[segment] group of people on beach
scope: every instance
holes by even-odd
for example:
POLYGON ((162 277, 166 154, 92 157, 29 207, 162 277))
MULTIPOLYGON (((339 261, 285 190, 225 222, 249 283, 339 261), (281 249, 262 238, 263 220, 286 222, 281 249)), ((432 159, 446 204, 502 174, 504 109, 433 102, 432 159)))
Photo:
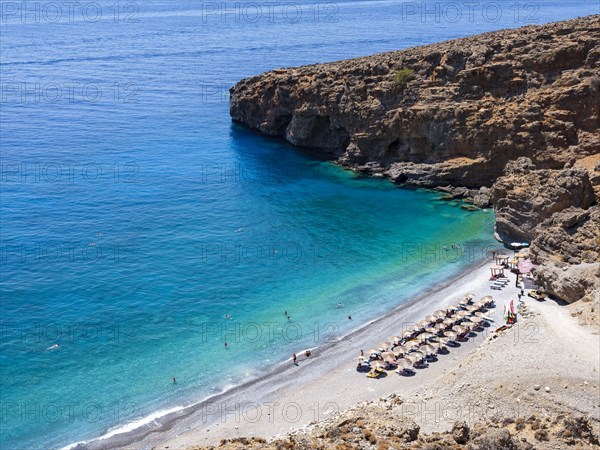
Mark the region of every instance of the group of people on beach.
MULTIPOLYGON (((294 365, 298 365, 297 362, 297 357, 296 353, 293 353, 292 356, 292 361, 294 365)), ((310 357, 312 353, 310 349, 309 351, 308 348, 304 353, 305 357, 310 357)))

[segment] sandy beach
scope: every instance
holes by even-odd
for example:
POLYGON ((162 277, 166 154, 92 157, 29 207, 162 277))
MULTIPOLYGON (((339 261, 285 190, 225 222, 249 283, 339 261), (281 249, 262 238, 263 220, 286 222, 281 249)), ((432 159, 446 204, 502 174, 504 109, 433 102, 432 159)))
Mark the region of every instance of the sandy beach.
POLYGON ((517 325, 497 335, 492 331, 503 324, 503 308, 518 297, 514 274, 508 274, 508 283, 500 290, 492 290, 489 278, 489 261, 444 285, 426 293, 407 305, 403 305, 337 342, 314 350, 310 358, 300 357, 297 366, 288 361, 272 373, 186 409, 164 416, 127 434, 88 444, 87 448, 184 449, 201 445, 214 445, 225 439, 240 437, 274 438, 295 432, 347 409, 394 394, 405 400, 405 414, 415 420, 426 432, 447 430, 455 420, 474 422, 492 414, 521 416, 532 411, 559 410, 563 407, 579 411, 597 421, 600 417, 597 399, 600 350, 600 335, 592 329, 582 327, 570 316, 568 308, 550 300, 541 303, 527 297, 517 325), (454 348, 411 376, 401 376, 391 370, 381 379, 370 379, 355 370, 360 350, 374 347, 409 324, 419 321, 437 309, 444 309, 470 291, 478 297, 493 295, 496 306, 486 314, 492 319, 489 327, 454 348), (544 397, 528 403, 527 396, 544 397))
POLYGON ((516 297, 517 291, 513 284, 500 291, 490 290, 488 263, 484 264, 446 287, 427 295, 418 302, 390 314, 383 319, 308 360, 301 360, 298 367, 292 367, 279 377, 257 386, 246 396, 240 396, 217 403, 214 414, 208 415, 219 420, 212 423, 200 424, 191 430, 172 437, 156 446, 157 449, 182 449, 201 444, 217 444, 221 439, 242 436, 253 436, 270 437, 279 436, 325 418, 331 413, 344 410, 364 401, 375 400, 393 393, 405 395, 417 390, 426 382, 440 377, 455 370, 468 355, 475 350, 488 334, 484 332, 455 348, 451 348, 449 355, 440 355, 438 361, 430 364, 428 368, 417 369, 414 376, 400 376, 393 371, 388 371, 386 377, 381 379, 368 379, 364 373, 356 372, 356 361, 361 349, 368 350, 397 332, 402 326, 419 321, 432 312, 455 303, 465 293, 474 292, 477 296, 494 295, 497 307, 488 314, 494 320, 488 330, 496 328, 501 323, 503 306, 516 297))
POLYGON ((314 350, 310 358, 299 356, 297 367, 290 361, 279 366, 275 371, 249 383, 244 384, 189 408, 166 415, 129 433, 87 444, 84 448, 101 448, 180 449, 195 445, 218 443, 221 439, 239 436, 253 436, 272 437, 293 431, 364 401, 372 400, 394 393, 408 393, 416 390, 428 380, 433 380, 456 369, 501 322, 503 307, 512 299, 516 300, 518 292, 513 281, 500 291, 490 289, 488 261, 443 285, 426 292, 408 304, 402 305, 340 340, 314 350), (470 291, 478 297, 493 295, 497 306, 487 314, 493 319, 488 329, 454 348, 424 369, 417 369, 415 376, 400 376, 392 371, 387 372, 387 377, 379 379, 368 379, 365 374, 356 371, 356 361, 361 349, 368 350, 408 325, 419 321, 437 309, 442 309, 454 303, 470 291))

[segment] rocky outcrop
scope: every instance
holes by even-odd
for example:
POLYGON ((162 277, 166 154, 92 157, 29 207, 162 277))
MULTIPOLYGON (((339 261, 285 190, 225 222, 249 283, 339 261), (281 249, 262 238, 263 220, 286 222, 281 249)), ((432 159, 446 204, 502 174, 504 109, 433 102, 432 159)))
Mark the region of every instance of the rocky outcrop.
POLYGON ((570 207, 553 215, 535 228, 531 249, 532 256, 538 264, 534 270, 534 275, 538 283, 553 296, 571 302, 582 299, 582 302, 573 308, 573 314, 579 316, 584 324, 598 325, 600 321, 600 205, 595 205, 586 210, 576 207, 570 207))
MULTIPOLYGON (((538 225, 569 207, 585 210, 598 203, 600 194, 600 14, 557 23, 506 30, 400 51, 349 60, 272 71, 242 80, 231 89, 231 115, 233 119, 270 136, 280 137, 297 146, 310 148, 347 167, 370 174, 389 177, 393 182, 444 189, 448 196, 465 199, 480 207, 494 206, 497 214, 496 235, 503 242, 534 242, 538 249, 538 263, 558 268, 549 256, 555 254, 568 265, 578 264, 559 240, 551 240, 538 225)), ((573 301, 590 294, 587 281, 588 271, 575 268, 571 287, 549 289, 563 300, 573 301)), ((544 280, 548 286, 557 286, 565 280, 544 280)), ((577 246, 578 235, 569 235, 567 241, 577 246)))
POLYGON ((532 415, 526 418, 503 418, 499 417, 476 424, 471 428, 463 422, 457 422, 449 432, 426 434, 420 432, 420 428, 401 407, 402 401, 393 394, 388 398, 360 405, 355 408, 339 414, 284 437, 270 441, 260 438, 237 438, 223 440, 218 446, 204 447, 193 447, 188 450, 270 450, 293 449, 349 450, 353 449, 374 450, 381 449, 480 450, 530 450, 535 449, 546 450, 571 447, 584 450, 597 448, 599 442, 593 426, 588 418, 568 415, 546 416, 545 420, 532 415))
POLYGON ((600 80, 600 15, 581 19, 484 34, 442 43, 355 59, 273 71, 242 80, 231 89, 231 115, 233 119, 270 136, 281 136, 294 145, 318 150, 341 163, 356 167, 372 163, 394 181, 432 187, 449 184, 470 187, 490 186, 502 173, 507 162, 526 155, 539 167, 558 169, 582 157, 599 152, 600 80))
POLYGON ((569 168, 558 170, 547 169, 537 170, 529 158, 522 157, 507 164, 503 175, 494 184, 491 190, 491 202, 495 205, 496 215, 496 232, 500 240, 509 243, 513 240, 530 243, 534 236, 534 230, 538 224, 569 207, 588 208, 596 201, 593 188, 586 170, 582 168, 569 168))

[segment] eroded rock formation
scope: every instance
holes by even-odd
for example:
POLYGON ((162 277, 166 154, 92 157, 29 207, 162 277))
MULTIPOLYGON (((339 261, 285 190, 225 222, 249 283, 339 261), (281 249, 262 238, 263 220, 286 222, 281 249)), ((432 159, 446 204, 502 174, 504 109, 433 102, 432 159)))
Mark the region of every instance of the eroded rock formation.
POLYGON ((535 449, 546 450, 561 448, 594 449, 600 444, 590 419, 567 414, 541 418, 533 415, 526 418, 503 418, 499 417, 478 423, 471 427, 463 422, 456 422, 449 432, 426 434, 420 432, 420 428, 402 407, 402 400, 394 395, 387 398, 368 403, 329 418, 283 438, 275 439, 269 442, 261 438, 238 438, 223 440, 218 446, 202 447, 193 447, 188 450, 270 450, 295 449, 350 450, 354 449, 369 450, 385 449, 428 450, 531 450, 535 449))
MULTIPOLYGON (((496 32, 400 51, 349 60, 272 71, 242 80, 231 89, 231 115, 233 119, 270 136, 283 137, 292 144, 317 150, 340 164, 368 173, 386 176, 395 182, 444 189, 454 197, 465 198, 480 207, 494 206, 497 214, 497 237, 505 242, 532 242, 538 263, 556 268, 555 254, 565 266, 585 263, 567 256, 563 241, 553 242, 538 225, 571 206, 586 211, 598 202, 600 192, 600 14, 568 21, 496 32)), ((537 271, 538 280, 561 298, 570 302, 580 298, 581 289, 558 289, 558 277, 544 278, 553 271, 537 271)), ((567 233, 566 240, 576 247, 581 235, 567 233)), ((588 272, 577 268, 573 277, 588 276, 588 272)), ((595 220, 596 216, 590 213, 582 221, 595 220)), ((582 286, 591 284, 578 277, 582 286)), ((584 295, 593 295, 587 287, 584 295)))

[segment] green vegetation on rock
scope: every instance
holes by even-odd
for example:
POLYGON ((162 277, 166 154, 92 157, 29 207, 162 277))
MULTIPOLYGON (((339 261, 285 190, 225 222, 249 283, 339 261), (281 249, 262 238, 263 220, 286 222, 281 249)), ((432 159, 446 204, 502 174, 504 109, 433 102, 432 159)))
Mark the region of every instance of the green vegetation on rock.
POLYGON ((414 74, 413 70, 406 68, 404 68, 399 70, 396 74, 394 78, 394 83, 395 81, 396 85, 402 88, 406 87, 407 83, 412 79, 414 74))

